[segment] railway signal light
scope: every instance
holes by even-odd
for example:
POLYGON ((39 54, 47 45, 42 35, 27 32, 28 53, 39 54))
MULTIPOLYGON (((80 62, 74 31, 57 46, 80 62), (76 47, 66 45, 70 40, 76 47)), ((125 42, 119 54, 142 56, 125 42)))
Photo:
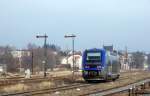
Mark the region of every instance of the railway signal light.
POLYGON ((75 64, 75 62, 74 58, 75 60, 74 55, 74 40, 76 36, 77 35, 72 34, 70 35, 66 35, 63 37, 68 38, 72 38, 72 49, 73 61, 72 59, 73 64, 73 68, 72 69, 73 73, 72 80, 74 79, 74 73, 75 69, 74 71, 75 66, 74 62, 75 64))
POLYGON ((46 77, 46 71, 47 59, 47 43, 46 45, 48 36, 46 34, 44 35, 37 35, 36 38, 44 38, 44 55, 45 57, 44 62, 45 60, 44 65, 44 77, 46 77))

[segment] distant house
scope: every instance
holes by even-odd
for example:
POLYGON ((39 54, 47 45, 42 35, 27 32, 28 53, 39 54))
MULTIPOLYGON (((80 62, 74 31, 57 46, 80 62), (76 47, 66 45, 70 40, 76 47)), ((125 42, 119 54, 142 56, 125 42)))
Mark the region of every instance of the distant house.
MULTIPOLYGON (((74 63, 74 67, 78 68, 76 69, 81 69, 82 67, 82 56, 77 54, 74 55, 74 61, 75 59, 74 63)), ((62 65, 67 65, 65 64, 70 65, 71 69, 73 66, 73 55, 70 55, 70 56, 63 58, 61 62, 62 65)))
POLYGON ((0 73, 7 72, 7 65, 5 64, 0 64, 0 73))
POLYGON ((147 63, 148 59, 148 56, 145 55, 144 58, 144 65, 143 63, 144 67, 144 70, 148 70, 149 65, 148 67, 148 61, 147 63))
POLYGON ((23 61, 22 57, 25 56, 30 56, 30 54, 31 56, 30 51, 26 50, 28 51, 24 50, 14 50, 16 51, 12 51, 11 53, 13 57, 18 59, 19 61, 18 66, 19 64, 19 70, 22 72, 24 72, 24 69, 22 65, 22 61, 23 61))
POLYGON ((120 58, 121 70, 129 70, 130 68, 129 58, 130 60, 129 56, 127 59, 126 56, 122 55, 120 55, 120 58))
POLYGON ((30 51, 28 51, 16 50, 17 51, 12 51, 11 54, 12 54, 14 58, 21 58, 23 56, 30 56, 30 51))

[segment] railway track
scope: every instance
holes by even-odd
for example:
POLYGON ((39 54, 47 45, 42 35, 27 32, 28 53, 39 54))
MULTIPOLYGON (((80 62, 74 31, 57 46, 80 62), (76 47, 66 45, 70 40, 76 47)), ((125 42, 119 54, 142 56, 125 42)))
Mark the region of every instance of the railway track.
POLYGON ((140 80, 136 82, 128 84, 129 85, 124 86, 120 86, 108 89, 105 90, 101 90, 89 93, 80 95, 81 96, 112 96, 114 94, 123 92, 127 91, 125 92, 131 92, 129 91, 135 88, 144 85, 142 84, 150 83, 150 79, 149 78, 145 78, 145 80, 140 80))
POLYGON ((67 80, 66 77, 45 77, 47 78, 39 77, 30 78, 26 79, 28 78, 18 77, 20 78, 14 77, 16 78, 12 78, 0 79, 0 86, 2 87, 3 86, 12 85, 24 83, 23 84, 31 83, 35 83, 47 81, 54 81, 67 80))
MULTIPOLYGON (((66 91, 70 90, 74 90, 86 87, 94 86, 95 84, 92 83, 92 84, 80 82, 81 83, 77 82, 79 83, 76 83, 64 86, 52 88, 37 90, 27 91, 16 93, 5 94, 1 94, 1 96, 19 96, 26 95, 30 96, 34 95, 47 94, 54 94, 56 92, 66 91)), ((129 79, 130 76, 126 75, 122 77, 121 77, 117 80, 115 81, 117 82, 127 79, 129 79)), ((34 80, 31 79, 31 84, 34 80)), ((136 75, 137 74, 133 74, 132 76, 136 75)), ((98 85, 103 84, 105 83, 101 83, 98 85)), ((61 78, 56 78, 59 79, 61 78)), ((96 84, 97 86, 97 83, 96 84)))
POLYGON ((81 87, 86 87, 91 85, 93 84, 83 83, 85 84, 78 83, 74 83, 76 84, 73 84, 66 86, 59 87, 53 88, 44 89, 40 90, 28 91, 16 93, 8 94, 1 94, 1 96, 17 96, 22 95, 29 96, 36 95, 39 94, 37 95, 48 93, 53 93, 58 91, 62 91, 70 89, 73 89, 81 87))
MULTIPOLYGON (((17 93, 7 94, 3 94, 0 96, 16 96, 25 95, 30 96, 34 95, 47 94, 51 94, 57 92, 65 91, 70 90, 75 90, 85 87, 94 86, 92 85, 97 85, 97 83, 87 83, 83 82, 85 83, 81 82, 80 83, 70 84, 70 85, 58 87, 45 89, 40 90, 26 91, 17 93)), ((128 77, 121 77, 117 80, 115 81, 117 82, 123 80, 128 79, 128 77)))
POLYGON ((21 76, 16 76, 18 77, 7 77, 3 78, 5 77, 1 78, 0 79, 0 80, 4 80, 5 79, 10 80, 19 79, 23 79, 25 77, 21 76))
MULTIPOLYGON (((111 90, 111 89, 119 88, 123 86, 125 86, 129 84, 126 84, 124 85, 122 84, 121 86, 118 86, 113 88, 107 88, 107 89, 103 89, 101 90, 102 93, 103 91, 111 90)), ((120 82, 127 79, 129 79, 130 76, 128 77, 128 76, 127 77, 122 77, 120 79, 116 80, 116 82, 120 82)), ((75 90, 75 88, 70 88, 70 89, 67 88, 65 91, 64 90, 59 90, 60 93, 64 93, 60 91, 64 91, 64 92, 68 90, 75 90)), ((90 95, 86 93, 86 94, 83 94, 81 95, 81 94, 76 94, 72 96, 85 96, 85 95, 90 95)), ((86 86, 86 90, 87 88, 92 86, 92 87, 98 84, 91 84, 92 85, 86 86)), ((79 87, 78 85, 77 88, 79 88, 80 89, 81 88, 81 90, 82 90, 83 87, 79 87)), ((105 84, 105 83, 101 83, 98 85, 105 84)), ((103 95, 96 95, 96 96, 103 96, 103 95)), ((63 94, 62 96, 68 96, 63 94)), ((135 74, 131 76, 134 76, 135 74)), ((139 82, 139 81, 136 81, 136 82, 139 82)), ((145 79, 147 79, 146 77, 145 79)), ((100 86, 99 88, 101 88, 100 86)), ((85 90, 84 88, 83 90, 85 90)), ((81 91, 79 93, 81 93, 81 91)), ((92 95, 95 96, 95 95, 92 95)), ((107 83, 107 82, 106 82, 107 83)), ((131 83, 132 84, 132 83, 131 83)), ((119 89, 118 89, 119 90, 119 89)), ((73 92, 73 91, 72 91, 73 92)), ((96 91, 97 92, 97 91, 96 91)), ((92 92, 93 93, 93 92, 92 92)), ((91 94, 91 93, 90 93, 91 94)), ((111 96, 111 95, 110 96, 111 96)))
MULTIPOLYGON (((35 77, 27 79, 23 77, 19 76, 20 77, 6 78, 1 78, 0 81, 0 86, 14 85, 20 83, 30 83, 35 82, 33 83, 44 81, 49 81, 58 80, 62 79, 63 81, 64 77, 49 77, 45 78, 41 77, 35 77)), ((121 74, 126 74, 129 72, 124 72, 121 74)), ((80 77, 81 77, 81 76, 80 75, 80 77)))
POLYGON ((19 78, 15 79, 17 78, 12 78, 10 79, 6 79, 0 80, 0 86, 4 86, 11 85, 15 84, 13 85, 20 83, 28 83, 37 82, 50 80, 50 78, 32 78, 28 79, 22 78, 17 79, 19 78))

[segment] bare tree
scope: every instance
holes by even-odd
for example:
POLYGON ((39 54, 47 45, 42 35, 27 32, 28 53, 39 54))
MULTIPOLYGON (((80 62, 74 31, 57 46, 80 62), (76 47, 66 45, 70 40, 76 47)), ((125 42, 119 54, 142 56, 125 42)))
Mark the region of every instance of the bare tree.
POLYGON ((144 66, 143 62, 144 64, 144 53, 142 52, 134 52, 133 55, 134 65, 136 68, 140 68, 141 69, 142 67, 142 70, 144 66))
POLYGON ((147 61, 148 65, 148 69, 150 70, 150 54, 148 54, 147 57, 148 57, 147 61))
POLYGON ((25 55, 21 57, 22 61, 22 67, 26 69, 30 68, 29 69, 31 68, 32 60, 32 56, 30 55, 31 56, 25 55))
MULTIPOLYGON (((53 69, 56 65, 60 64, 60 61, 63 54, 62 53, 64 52, 62 52, 60 47, 54 44, 47 44, 47 65, 46 65, 47 67, 45 68, 49 69, 49 67, 52 71, 53 69)), ((44 68, 44 64, 41 62, 44 61, 45 56, 44 55, 44 50, 45 52, 44 46, 40 47, 36 46, 38 45, 32 44, 28 44, 27 48, 28 47, 27 51, 28 50, 32 50, 33 54, 33 59, 34 59, 33 61, 34 71, 43 71, 44 68)), ((31 63, 31 62, 30 58, 32 57, 26 57, 25 55, 24 60, 25 63, 26 61, 25 65, 27 63, 31 63)))
POLYGON ((2 64, 6 64, 7 66, 7 71, 10 72, 15 72, 19 70, 17 68, 18 66, 16 62, 18 62, 18 60, 14 58, 13 57, 11 53, 11 51, 15 48, 13 47, 9 47, 11 46, 2 47, 1 45, 0 50, 0 54, 1 52, 0 57, 0 63, 2 64))
POLYGON ((39 47, 35 44, 33 44, 29 43, 27 46, 28 51, 29 50, 36 49, 39 47))

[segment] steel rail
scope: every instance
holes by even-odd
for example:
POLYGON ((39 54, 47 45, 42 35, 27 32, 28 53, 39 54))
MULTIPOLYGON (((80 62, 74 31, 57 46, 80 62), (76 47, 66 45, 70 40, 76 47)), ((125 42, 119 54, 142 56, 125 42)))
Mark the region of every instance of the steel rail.
MULTIPOLYGON (((28 96, 32 95, 30 96, 34 95, 41 94, 51 93, 59 91, 72 90, 78 88, 92 86, 98 83, 93 83, 95 84, 91 83, 93 84, 89 83, 83 83, 85 84, 81 83, 75 83, 77 84, 72 84, 67 86, 63 86, 54 88, 50 88, 38 90, 28 91, 16 93, 8 94, 0 95, 3 96, 9 96, 24 95, 30 95, 28 96)), ((129 78, 127 77, 122 77, 117 80, 115 81, 119 81, 124 80, 129 78)))
MULTIPOLYGON (((88 86, 92 86, 95 84, 84 84, 80 83, 76 85, 72 84, 67 86, 58 87, 54 88, 42 89, 40 90, 26 91, 18 93, 7 94, 3 94, 0 96, 11 96, 15 95, 28 94, 28 95, 31 94, 31 95, 42 94, 50 93, 58 91, 71 90, 72 88, 72 90, 76 88, 87 87, 88 86)), ((115 81, 119 81, 123 80, 128 79, 128 76, 124 77, 121 77, 115 81)), ((105 91, 112 90, 110 89, 106 90, 102 90, 99 92, 105 91)), ((85 95, 92 94, 94 93, 89 93, 87 94, 82 95, 84 96, 85 95)))
POLYGON ((28 91, 15 93, 9 94, 3 94, 0 96, 11 96, 24 95, 31 95, 29 96, 40 94, 50 93, 60 91, 72 89, 80 87, 84 87, 89 86, 92 84, 83 83, 85 84, 77 83, 76 84, 72 84, 68 86, 64 86, 60 87, 50 88, 39 90, 28 91))
POLYGON ((131 83, 129 84, 124 86, 120 86, 108 89, 104 90, 101 90, 97 91, 84 94, 80 95, 81 96, 105 96, 114 94, 122 92, 127 91, 138 86, 140 86, 145 83, 149 83, 150 81, 150 79, 148 78, 144 78, 146 79, 135 81, 137 82, 131 83))

